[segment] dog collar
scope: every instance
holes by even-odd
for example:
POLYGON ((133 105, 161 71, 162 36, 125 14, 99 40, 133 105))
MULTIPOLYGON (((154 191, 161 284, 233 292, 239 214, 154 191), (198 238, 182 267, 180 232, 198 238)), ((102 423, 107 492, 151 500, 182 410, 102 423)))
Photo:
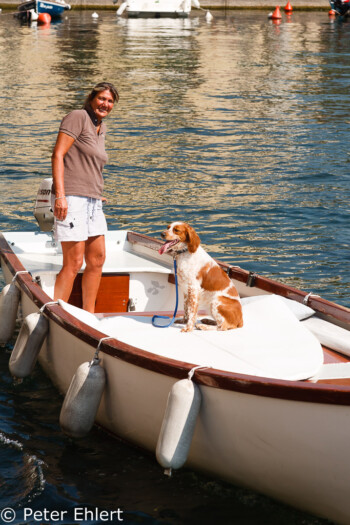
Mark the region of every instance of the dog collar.
POLYGON ((182 249, 184 250, 179 251, 178 250, 174 256, 175 259, 178 255, 188 252, 187 251, 189 250, 186 248, 182 249))

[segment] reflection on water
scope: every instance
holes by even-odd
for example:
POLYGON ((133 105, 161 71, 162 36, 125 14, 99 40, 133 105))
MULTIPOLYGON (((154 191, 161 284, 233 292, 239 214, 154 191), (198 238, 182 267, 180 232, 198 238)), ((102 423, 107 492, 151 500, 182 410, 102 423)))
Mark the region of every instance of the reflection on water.
MULTIPOLYGON (((82 105, 84 96, 95 83, 104 79, 115 82, 120 91, 120 102, 108 120, 107 142, 109 162, 105 172, 106 213, 110 227, 131 228, 145 233, 158 234, 170 220, 179 219, 187 220, 198 230, 204 244, 214 256, 322 295, 349 306, 349 140, 350 24, 329 20, 326 12, 294 13, 277 25, 267 20, 266 12, 233 12, 226 17, 218 12, 210 25, 194 12, 189 20, 136 20, 118 19, 113 12, 100 12, 96 21, 89 11, 72 11, 63 20, 46 27, 21 25, 6 13, 0 17, 0 183, 0 230, 33 229, 35 222, 32 211, 36 190, 41 178, 50 175, 50 156, 61 118, 69 111, 82 105)), ((38 473, 40 464, 32 459, 20 467, 38 473)), ((72 498, 76 492, 75 481, 63 497, 72 498)), ((159 517, 147 504, 145 499, 143 510, 159 517)), ((231 504, 231 493, 226 502, 228 509, 231 504)), ((22 456, 15 448, 11 454, 22 456)), ((150 469, 146 461, 142 471, 150 469)), ((19 434, 23 443, 23 428, 19 434)))
POLYGON ((35 190, 40 178, 50 173, 50 155, 60 119, 67 111, 80 106, 91 85, 102 79, 114 81, 120 89, 121 100, 108 122, 109 163, 106 169, 107 216, 111 227, 133 228, 149 233, 157 233, 172 219, 188 219, 199 231, 204 243, 215 256, 320 293, 328 298, 348 304, 349 276, 344 261, 348 260, 348 151, 349 121, 346 110, 349 100, 349 25, 329 20, 325 13, 295 13, 277 25, 267 20, 265 12, 234 12, 226 18, 217 14, 211 25, 195 14, 188 20, 119 20, 112 12, 102 13, 97 21, 84 11, 69 13, 63 20, 48 27, 22 26, 8 17, 0 24, 2 101, 0 113, 1 180, 8 190, 1 192, 2 228, 33 228, 32 206, 35 190))

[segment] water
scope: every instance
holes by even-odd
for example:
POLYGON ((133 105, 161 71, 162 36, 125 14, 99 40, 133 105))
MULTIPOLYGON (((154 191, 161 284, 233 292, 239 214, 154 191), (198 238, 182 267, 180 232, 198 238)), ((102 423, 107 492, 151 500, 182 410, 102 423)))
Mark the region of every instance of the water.
MULTIPOLYGON (((265 11, 217 13, 211 25, 194 12, 190 20, 118 20, 113 12, 101 12, 95 21, 89 11, 73 12, 49 27, 22 26, 5 13, 0 17, 0 147, 1 155, 0 230, 31 230, 36 227, 32 212, 37 186, 42 178, 50 175, 50 157, 61 118, 70 110, 79 107, 92 85, 102 80, 114 81, 120 91, 120 102, 109 118, 107 142, 109 163, 105 171, 108 223, 111 228, 120 227, 156 235, 173 219, 187 220, 197 229, 205 246, 213 256, 349 306, 349 182, 350 24, 329 20, 326 12, 295 13, 278 24, 270 22, 265 11)), ((183 470, 168 480, 153 458, 94 429, 86 440, 74 442, 61 435, 57 422, 62 400, 38 366, 32 378, 14 385, 7 368, 10 346, 0 354, 0 487, 0 508, 11 507, 18 513, 14 523, 23 523, 25 508, 41 512, 45 509, 67 512, 49 523, 72 523, 73 508, 123 510, 124 523, 159 524, 320 524, 325 522, 290 509, 254 493, 183 470)), ((85 519, 87 523, 103 523, 103 519, 85 519)), ((39 523, 32 515, 25 523, 39 523)), ((44 515, 39 522, 48 523, 44 515)))

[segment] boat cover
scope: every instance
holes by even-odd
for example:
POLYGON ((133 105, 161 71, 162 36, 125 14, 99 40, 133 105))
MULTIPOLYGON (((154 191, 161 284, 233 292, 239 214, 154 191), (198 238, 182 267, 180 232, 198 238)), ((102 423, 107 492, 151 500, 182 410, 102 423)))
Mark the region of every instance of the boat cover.
POLYGON ((60 301, 63 307, 82 321, 93 326, 107 335, 146 351, 180 361, 236 373, 286 380, 303 380, 316 375, 323 363, 323 353, 321 345, 316 338, 297 318, 282 299, 274 295, 269 295, 243 305, 244 327, 239 329, 221 332, 216 330, 204 331, 197 330, 187 333, 181 333, 181 325, 174 325, 168 328, 159 328, 152 326, 151 316, 136 316, 128 315, 98 319, 94 315, 60 301))

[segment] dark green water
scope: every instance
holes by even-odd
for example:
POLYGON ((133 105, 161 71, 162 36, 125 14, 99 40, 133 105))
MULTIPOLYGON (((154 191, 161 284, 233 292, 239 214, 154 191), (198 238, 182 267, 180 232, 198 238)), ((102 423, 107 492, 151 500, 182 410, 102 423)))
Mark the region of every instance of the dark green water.
MULTIPOLYGON (((190 20, 118 20, 114 12, 100 12, 96 21, 89 11, 71 13, 50 27, 22 26, 7 13, 0 15, 0 230, 31 230, 36 227, 32 209, 39 180, 50 175, 50 157, 60 120, 69 111, 81 106, 85 95, 96 82, 109 79, 120 88, 120 102, 107 121, 109 162, 105 171, 107 205, 105 209, 110 228, 128 228, 157 236, 171 220, 186 220, 196 228, 210 253, 223 260, 280 280, 349 307, 350 282, 349 261, 349 182, 350 24, 329 20, 326 12, 295 13, 277 26, 268 20, 266 11, 217 14, 210 25, 194 11, 190 20)), ((8 352, 0 356, 0 508, 11 507, 18 513, 14 523, 39 523, 34 519, 23 521, 23 508, 60 510, 68 512, 60 522, 67 524, 75 506, 124 511, 124 523, 213 524, 255 524, 319 525, 322 521, 285 507, 263 497, 184 470, 170 480, 164 477, 154 459, 95 430, 85 441, 74 443, 62 436, 57 423, 62 400, 39 369, 21 385, 14 385, 7 369, 8 352)))

